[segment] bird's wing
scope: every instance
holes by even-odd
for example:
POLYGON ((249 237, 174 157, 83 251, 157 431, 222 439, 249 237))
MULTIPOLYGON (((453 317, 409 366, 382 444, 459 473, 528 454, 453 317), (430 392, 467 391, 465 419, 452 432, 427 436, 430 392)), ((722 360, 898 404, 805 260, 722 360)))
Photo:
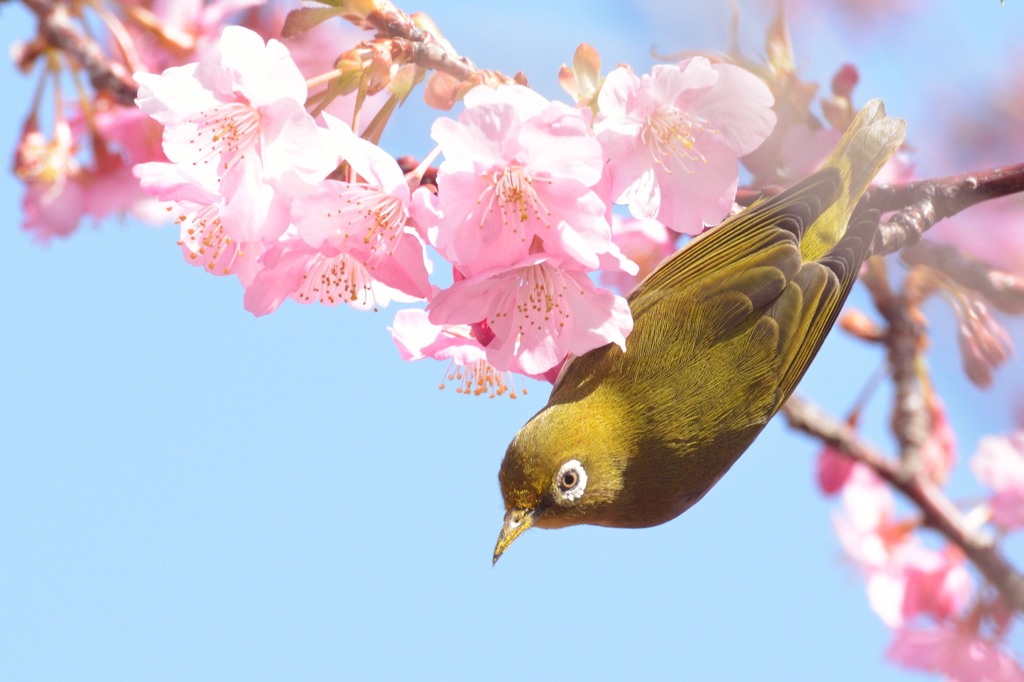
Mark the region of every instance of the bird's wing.
POLYGON ((684 345, 694 348, 706 348, 742 335, 752 347, 738 355, 751 363, 750 371, 770 373, 778 383, 776 408, 791 393, 813 359, 834 322, 856 278, 877 226, 877 214, 859 213, 838 244, 819 261, 803 262, 799 243, 806 230, 840 193, 840 176, 833 169, 825 169, 773 198, 754 206, 696 240, 651 274, 629 297, 636 325, 629 341, 640 355, 664 346, 666 340, 657 338, 665 333, 680 334, 684 345), (658 318, 685 310, 676 329, 652 323, 658 318))
POLYGON ((780 387, 779 405, 791 394, 821 346, 838 315, 859 274, 860 268, 867 255, 878 226, 879 214, 874 211, 866 211, 855 215, 842 238, 831 251, 818 261, 804 263, 797 275, 787 284, 787 288, 765 313, 764 319, 771 319, 779 328, 779 360, 783 372, 780 387))
POLYGON ((696 280, 708 277, 761 252, 765 249, 780 242, 799 243, 805 231, 824 210, 841 196, 842 182, 839 172, 834 169, 823 169, 776 196, 755 204, 693 240, 673 256, 664 262, 630 293, 629 300, 634 319, 643 313, 644 308, 668 293, 692 286, 696 280))

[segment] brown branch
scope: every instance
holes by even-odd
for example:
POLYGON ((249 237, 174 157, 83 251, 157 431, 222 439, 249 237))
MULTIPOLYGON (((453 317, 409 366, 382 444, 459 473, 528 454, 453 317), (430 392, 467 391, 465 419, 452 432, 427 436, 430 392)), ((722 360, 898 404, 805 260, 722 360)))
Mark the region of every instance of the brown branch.
MULTIPOLYGON (((882 213, 893 213, 880 227, 872 248, 873 255, 887 255, 916 244, 924 233, 940 220, 950 217, 982 201, 1024 191, 1024 163, 1012 166, 912 182, 898 185, 882 185, 870 188, 860 201, 858 210, 875 209, 882 213)), ((760 188, 742 187, 737 192, 735 200, 740 206, 748 206, 761 198, 776 195, 782 190, 777 184, 760 188)))
POLYGON ((922 234, 938 221, 956 214, 965 209, 982 201, 1024 191, 1024 163, 1013 166, 913 182, 900 185, 887 185, 871 188, 861 201, 860 206, 865 209, 873 208, 883 212, 896 212, 889 220, 882 224, 873 245, 872 254, 886 255, 918 242, 922 234))
POLYGON ((942 534, 946 539, 960 548, 975 565, 988 582, 996 588, 1007 605, 1016 612, 1024 612, 1024 575, 1018 573, 1000 552, 992 540, 972 530, 967 524, 964 516, 927 477, 919 472, 907 477, 902 467, 863 439, 846 423, 827 414, 815 405, 796 396, 791 396, 781 410, 792 427, 816 438, 868 466, 920 509, 925 524, 942 534))
POLYGON ((88 74, 91 84, 96 90, 110 93, 118 103, 133 107, 137 96, 137 86, 132 77, 123 65, 109 59, 96 43, 79 32, 73 24, 66 5, 55 0, 21 0, 39 19, 39 33, 51 46, 73 57, 88 74))
POLYGON ((389 2, 380 2, 380 9, 370 12, 364 22, 376 31, 378 37, 392 39, 400 50, 408 53, 409 57, 408 61, 423 67, 445 73, 460 81, 467 81, 480 71, 469 59, 458 54, 444 41, 438 40, 433 34, 416 26, 410 16, 389 2))
POLYGON ((923 325, 915 314, 911 294, 905 290, 894 292, 890 286, 885 260, 873 257, 869 262, 863 279, 879 312, 888 324, 883 336, 895 394, 892 416, 892 429, 900 447, 900 456, 905 478, 921 472, 920 454, 931 430, 931 414, 926 404, 919 376, 920 360, 924 330, 923 325))

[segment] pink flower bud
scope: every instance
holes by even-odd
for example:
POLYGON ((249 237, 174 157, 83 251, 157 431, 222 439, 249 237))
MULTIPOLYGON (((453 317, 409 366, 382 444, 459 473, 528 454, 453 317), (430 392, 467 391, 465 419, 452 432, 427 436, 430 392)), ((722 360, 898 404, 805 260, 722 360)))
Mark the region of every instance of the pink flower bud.
POLYGON ((859 81, 859 74, 857 69, 854 65, 847 63, 840 67, 840 68, 833 77, 831 84, 832 92, 838 97, 849 99, 852 95, 852 91, 859 81))

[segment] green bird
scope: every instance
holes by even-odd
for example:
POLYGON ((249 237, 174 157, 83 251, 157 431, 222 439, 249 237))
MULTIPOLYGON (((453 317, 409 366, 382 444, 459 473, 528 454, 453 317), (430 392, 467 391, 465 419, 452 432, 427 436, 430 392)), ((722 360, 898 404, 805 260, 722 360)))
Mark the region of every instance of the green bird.
POLYGON ((860 111, 821 170, 770 199, 762 200, 695 239, 653 271, 628 297, 635 324, 624 352, 613 343, 568 360, 555 383, 547 405, 523 426, 507 449, 498 477, 507 514, 493 554, 494 562, 529 527, 555 528, 583 524, 630 528, 654 526, 674 518, 699 501, 739 458, 793 391, 833 325, 869 251, 878 226, 878 212, 854 210, 871 181, 904 140, 905 121, 886 116, 881 100, 872 100, 860 111))

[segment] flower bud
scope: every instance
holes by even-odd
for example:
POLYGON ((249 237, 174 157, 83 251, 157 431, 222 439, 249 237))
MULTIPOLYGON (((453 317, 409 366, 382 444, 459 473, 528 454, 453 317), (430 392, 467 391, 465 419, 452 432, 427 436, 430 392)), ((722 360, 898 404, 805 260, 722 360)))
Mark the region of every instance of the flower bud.
POLYGON ((886 332, 881 328, 862 311, 855 309, 849 309, 842 314, 839 321, 839 325, 843 330, 860 339, 871 342, 879 342, 885 339, 886 332))

